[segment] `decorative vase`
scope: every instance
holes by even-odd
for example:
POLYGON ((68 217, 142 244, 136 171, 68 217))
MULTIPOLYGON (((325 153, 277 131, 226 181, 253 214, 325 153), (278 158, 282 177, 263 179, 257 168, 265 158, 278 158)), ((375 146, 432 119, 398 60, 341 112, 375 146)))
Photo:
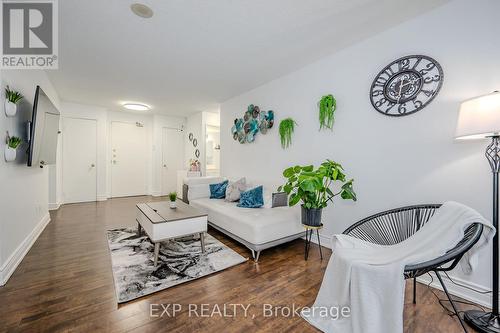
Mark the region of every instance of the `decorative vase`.
POLYGON ((16 149, 12 148, 8 147, 10 146, 5 146, 5 152, 4 150, 5 159, 8 163, 9 162, 15 161, 17 153, 16 154, 16 149))
POLYGON ((6 116, 11 117, 15 116, 17 111, 17 104, 13 103, 8 100, 5 100, 4 109, 5 107, 5 112, 6 116))
POLYGON ((172 209, 176 209, 177 208, 176 201, 170 201, 170 208, 172 209))
POLYGON ((319 226, 321 225, 322 209, 320 208, 307 208, 306 209, 304 205, 301 205, 301 218, 302 224, 309 226, 315 226, 313 227, 319 226))

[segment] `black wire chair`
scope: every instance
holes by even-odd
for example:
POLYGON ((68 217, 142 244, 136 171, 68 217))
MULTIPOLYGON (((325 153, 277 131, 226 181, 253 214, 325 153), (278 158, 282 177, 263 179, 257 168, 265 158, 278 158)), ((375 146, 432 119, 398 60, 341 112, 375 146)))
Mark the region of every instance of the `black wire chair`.
MULTIPOLYGON (((401 242, 410 237, 429 221, 441 204, 427 204, 425 205, 417 205, 398 208, 372 215, 354 224, 343 232, 344 234, 373 243, 383 245, 392 245, 401 242)), ((404 273, 405 279, 413 278, 413 303, 416 304, 416 277, 432 271, 435 273, 465 332, 467 332, 465 325, 443 281, 439 272, 445 272, 454 269, 464 254, 479 240, 483 230, 483 225, 478 223, 474 223, 467 228, 463 239, 453 248, 440 257, 421 263, 405 266, 404 273)))

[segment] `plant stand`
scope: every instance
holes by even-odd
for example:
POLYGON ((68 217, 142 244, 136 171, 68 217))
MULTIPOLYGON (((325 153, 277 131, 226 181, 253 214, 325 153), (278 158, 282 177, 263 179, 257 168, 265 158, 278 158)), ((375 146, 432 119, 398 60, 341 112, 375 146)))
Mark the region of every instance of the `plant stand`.
POLYGON ((321 246, 319 234, 319 230, 323 228, 323 223, 318 226, 311 226, 303 224, 303 225, 305 229, 305 253, 304 258, 307 262, 311 243, 311 239, 314 232, 315 231, 316 231, 319 249, 321 261, 323 259, 321 246))

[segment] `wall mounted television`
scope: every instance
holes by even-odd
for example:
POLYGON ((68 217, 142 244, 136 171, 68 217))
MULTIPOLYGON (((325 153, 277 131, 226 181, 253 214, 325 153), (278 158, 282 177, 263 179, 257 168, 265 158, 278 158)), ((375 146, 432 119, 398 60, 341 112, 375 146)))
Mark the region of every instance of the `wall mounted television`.
POLYGON ((36 89, 33 105, 32 120, 27 125, 29 142, 28 159, 28 166, 38 166, 42 167, 46 165, 51 165, 56 163, 57 147, 59 133, 59 126, 60 112, 39 85, 36 89))

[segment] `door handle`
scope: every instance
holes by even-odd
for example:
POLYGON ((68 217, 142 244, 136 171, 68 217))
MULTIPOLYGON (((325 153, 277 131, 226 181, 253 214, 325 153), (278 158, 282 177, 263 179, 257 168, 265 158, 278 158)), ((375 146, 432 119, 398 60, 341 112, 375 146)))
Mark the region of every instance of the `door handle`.
POLYGON ((91 168, 94 168, 95 166, 96 165, 92 163, 91 166, 91 168))
POLYGON ((162 166, 166 168, 168 166, 165 164, 162 166))

